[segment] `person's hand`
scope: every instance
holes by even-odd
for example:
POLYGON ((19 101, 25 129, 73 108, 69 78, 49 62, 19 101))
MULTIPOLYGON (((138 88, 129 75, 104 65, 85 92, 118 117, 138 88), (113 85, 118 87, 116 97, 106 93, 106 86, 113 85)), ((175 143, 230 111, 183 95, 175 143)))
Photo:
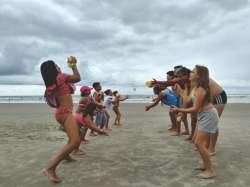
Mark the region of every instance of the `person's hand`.
POLYGON ((171 105, 170 108, 170 112, 178 112, 179 110, 179 108, 173 105, 171 105))
POLYGON ((178 112, 176 116, 176 120, 177 122, 181 122, 183 117, 183 113, 179 112, 178 112))
POLYGON ((155 86, 156 85, 158 81, 157 80, 153 78, 152 81, 152 85, 155 86))
POLYGON ((71 68, 77 67, 76 66, 77 60, 75 56, 69 56, 67 59, 68 66, 71 68))

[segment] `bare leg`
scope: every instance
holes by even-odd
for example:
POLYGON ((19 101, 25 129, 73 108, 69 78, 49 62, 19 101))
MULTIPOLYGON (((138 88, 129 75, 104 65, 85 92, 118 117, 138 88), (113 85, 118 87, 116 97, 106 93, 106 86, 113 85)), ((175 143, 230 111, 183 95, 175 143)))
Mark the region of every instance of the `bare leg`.
POLYGON ((175 115, 176 117, 176 112, 169 112, 170 117, 172 125, 171 128, 167 129, 171 131, 176 129, 176 119, 175 115))
POLYGON ((109 127, 109 121, 110 117, 109 113, 105 110, 106 119, 105 128, 106 130, 110 130, 109 127))
POLYGON ((196 127, 197 119, 197 113, 195 112, 193 113, 191 113, 191 133, 188 139, 186 140, 191 140, 192 142, 193 138, 193 135, 194 137, 196 127))
POLYGON ((89 140, 86 139, 87 131, 88 133, 88 128, 85 128, 83 132, 82 133, 82 143, 86 144, 89 143, 89 140))
POLYGON ((184 114, 183 118, 182 122, 183 121, 185 129, 185 132, 181 134, 185 135, 189 135, 189 129, 188 125, 187 116, 188 115, 184 114))
MULTIPOLYGON (((208 145, 208 149, 211 155, 215 155, 215 149, 219 133, 219 132, 218 128, 215 134, 210 134, 210 140, 208 145)), ((218 113, 218 114, 220 118, 224 110, 225 106, 226 105, 219 104, 218 105, 214 105, 214 106, 216 109, 218 113)))
POLYGON ((197 136, 195 144, 196 145, 201 156, 202 162, 203 160, 203 165, 204 171, 200 174, 197 176, 203 179, 208 179, 215 176, 215 174, 213 170, 212 165, 210 158, 210 155, 207 149, 206 145, 208 141, 209 137, 209 133, 205 133, 205 132, 198 131, 197 134, 197 136))
POLYGON ((173 135, 172 133, 171 136, 180 136, 181 130, 181 121, 176 121, 176 131, 173 135))
POLYGON ((193 144, 195 144, 197 136, 197 128, 196 126, 194 133, 194 134, 191 141, 192 141, 193 144))
POLYGON ((78 147, 80 143, 79 128, 77 124, 76 123, 75 119, 72 114, 67 114, 67 117, 64 123, 64 127, 66 132, 69 139, 68 143, 64 146, 58 154, 49 161, 48 165, 44 171, 42 172, 48 177, 51 182, 56 182, 54 183, 60 182, 60 180, 57 176, 55 170, 59 163, 64 159, 69 158, 69 154, 76 148, 78 147))
POLYGON ((119 110, 117 117, 118 126, 122 125, 121 124, 120 122, 121 118, 121 114, 119 110))
POLYGON ((211 178, 215 176, 215 174, 213 170, 212 165, 210 158, 210 155, 208 151, 206 146, 208 141, 209 141, 209 133, 205 133, 205 132, 198 131, 197 134, 197 136, 195 144, 196 145, 202 159, 203 163, 203 167, 201 167, 205 170, 200 174, 199 173, 198 177, 203 179, 207 179, 211 178))
POLYGON ((115 113, 116 115, 114 125, 117 125, 117 121, 118 119, 117 115, 119 114, 115 113))

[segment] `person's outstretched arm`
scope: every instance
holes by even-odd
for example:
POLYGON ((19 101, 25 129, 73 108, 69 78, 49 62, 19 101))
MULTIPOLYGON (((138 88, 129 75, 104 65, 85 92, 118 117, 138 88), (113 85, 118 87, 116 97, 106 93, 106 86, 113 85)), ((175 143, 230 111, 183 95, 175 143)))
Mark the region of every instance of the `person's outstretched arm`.
POLYGON ((164 87, 165 87, 165 88, 169 86, 173 86, 181 80, 180 78, 174 78, 174 79, 167 81, 158 81, 154 79, 153 80, 153 84, 152 82, 154 88, 156 86, 164 87))
POLYGON ((96 126, 92 121, 90 116, 88 115, 84 117, 84 125, 90 129, 95 131, 100 134, 108 135, 108 133, 96 127, 96 126))
POLYGON ((149 111, 149 110, 157 105, 161 100, 164 96, 162 92, 154 101, 152 104, 148 105, 145 107, 145 111, 149 111))
POLYGON ((127 97, 129 96, 124 96, 126 97, 119 97, 119 101, 123 101, 129 98, 127 97))

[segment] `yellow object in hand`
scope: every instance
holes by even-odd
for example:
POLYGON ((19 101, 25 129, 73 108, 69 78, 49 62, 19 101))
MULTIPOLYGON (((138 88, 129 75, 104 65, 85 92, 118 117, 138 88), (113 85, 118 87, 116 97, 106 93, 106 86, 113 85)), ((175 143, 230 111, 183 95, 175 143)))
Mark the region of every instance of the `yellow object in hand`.
POLYGON ((68 65, 71 69, 72 68, 76 66, 77 60, 75 56, 69 56, 67 59, 68 65))
POLYGON ((151 88, 152 86, 152 81, 146 81, 145 84, 147 87, 151 88))
POLYGON ((182 118, 182 113, 180 112, 178 113, 177 113, 176 117, 176 121, 179 122, 181 122, 182 118))

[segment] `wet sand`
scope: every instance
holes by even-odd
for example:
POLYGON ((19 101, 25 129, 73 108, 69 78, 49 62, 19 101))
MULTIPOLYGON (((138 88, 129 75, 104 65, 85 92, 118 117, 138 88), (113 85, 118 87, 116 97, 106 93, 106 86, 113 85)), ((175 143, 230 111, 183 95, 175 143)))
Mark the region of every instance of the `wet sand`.
MULTIPOLYGON (((112 125, 113 130, 108 137, 104 136, 89 137, 91 143, 81 146, 88 154, 77 158, 77 162, 72 163, 62 162, 57 171, 62 181, 58 186, 80 187, 84 186, 91 187, 126 187, 137 186, 141 187, 164 186, 182 187, 205 186, 213 187, 222 186, 249 186, 250 182, 250 151, 249 147, 250 143, 250 104, 229 104, 224 113, 219 125, 220 129, 220 135, 217 148, 217 154, 213 159, 214 164, 217 177, 210 180, 200 180, 195 176, 199 173, 194 168, 200 165, 201 162, 198 153, 194 150, 194 146, 185 140, 186 136, 176 137, 170 136, 167 130, 170 125, 167 108, 159 106, 148 112, 144 112, 144 104, 128 104, 122 103, 121 110, 123 115, 122 120, 122 127, 116 128, 112 125)), ((0 104, 0 169, 0 187, 14 187, 18 186, 29 187, 33 187, 56 186, 51 183, 41 174, 41 170, 45 167, 48 161, 67 141, 66 134, 58 129, 59 126, 53 118, 53 110, 44 104, 0 104)))

